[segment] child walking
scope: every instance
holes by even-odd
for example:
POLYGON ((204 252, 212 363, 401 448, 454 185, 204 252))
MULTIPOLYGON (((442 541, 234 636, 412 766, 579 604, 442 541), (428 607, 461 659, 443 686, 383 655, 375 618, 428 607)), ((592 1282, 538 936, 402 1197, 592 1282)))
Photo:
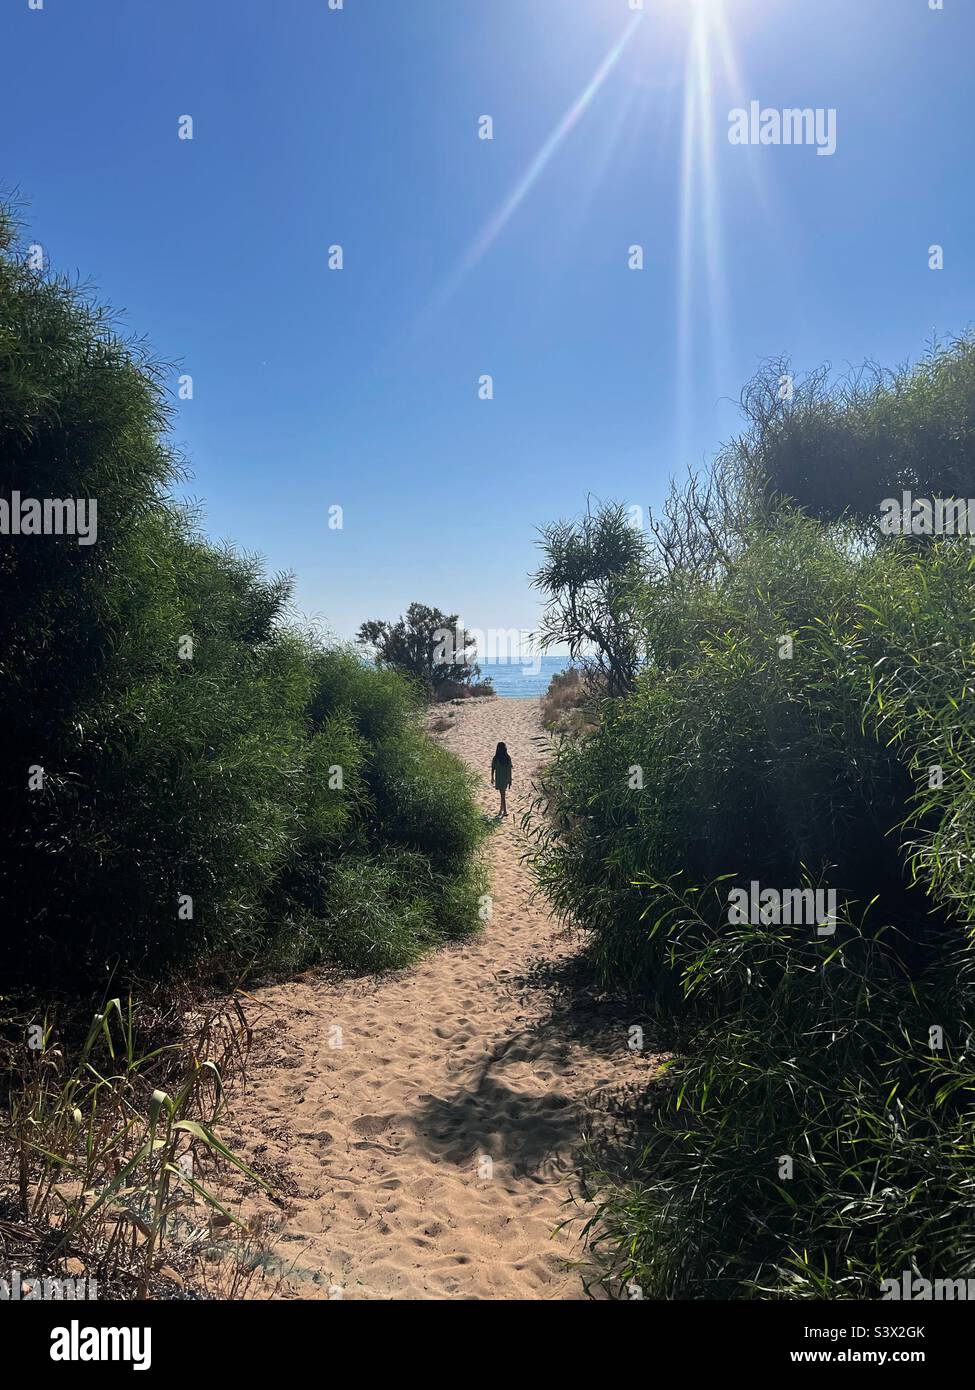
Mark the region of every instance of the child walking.
POLYGON ((513 780, 513 765, 504 742, 499 742, 491 764, 491 779, 492 783, 500 793, 501 802, 500 813, 501 817, 507 816, 506 793, 513 780))

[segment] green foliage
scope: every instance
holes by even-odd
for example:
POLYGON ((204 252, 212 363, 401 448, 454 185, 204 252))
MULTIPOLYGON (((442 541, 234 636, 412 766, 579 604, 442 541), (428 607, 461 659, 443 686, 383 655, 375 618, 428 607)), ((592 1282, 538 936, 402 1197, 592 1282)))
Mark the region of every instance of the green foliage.
POLYGON ((633 597, 647 554, 646 540, 620 504, 600 504, 577 521, 560 521, 544 528, 540 543, 545 559, 533 579, 534 586, 548 595, 540 635, 541 650, 565 643, 572 660, 580 663, 590 675, 590 684, 604 687, 611 697, 631 690, 639 660, 639 648, 634 638, 633 597))
POLYGON ((435 696, 439 688, 448 684, 467 685, 476 680, 480 669, 473 661, 475 641, 461 625, 457 614, 449 615, 423 604, 413 602, 405 615, 393 623, 382 620, 369 620, 361 625, 357 640, 363 645, 373 647, 378 662, 409 677, 426 696, 435 696))
MULTIPOLYGON (((742 519, 740 472, 721 497, 734 526, 714 532, 710 559, 701 545, 709 520, 696 505, 673 513, 690 522, 633 588, 634 636, 643 663, 627 696, 602 702, 600 725, 580 738, 555 740, 542 801, 530 816, 536 874, 560 911, 592 933, 592 955, 604 977, 637 992, 679 1058, 650 1093, 645 1142, 620 1165, 612 1155, 594 1155, 590 1183, 601 1213, 592 1230, 612 1278, 635 1279, 650 1297, 878 1297, 881 1281, 908 1269, 960 1278, 973 1273, 974 1093, 969 1033, 975 1006, 972 941, 975 804, 972 793, 975 566, 970 545, 955 539, 919 546, 872 536, 856 518, 817 520, 751 492, 752 519, 742 519), (821 937, 809 926, 731 925, 728 891, 754 881, 780 889, 819 885, 837 890, 840 911, 836 935, 821 937), (778 1172, 784 1155, 795 1164, 791 1179, 778 1172), (944 1030, 944 1047, 929 1041, 933 1025, 944 1030)), ((882 398, 873 393, 849 403, 846 424, 855 434, 897 414, 901 456, 917 459, 910 483, 936 477, 937 459, 925 461, 945 384, 964 379, 971 348, 964 342, 882 398)), ((752 440, 756 455, 784 439, 773 422, 770 440, 752 440)))
POLYGON ((812 521, 787 515, 777 527, 760 529, 719 588, 692 581, 685 588, 648 586, 641 613, 664 665, 648 664, 628 700, 606 703, 601 726, 585 741, 560 741, 549 774, 553 787, 551 831, 537 823, 545 848, 538 867, 557 906, 598 931, 598 958, 643 974, 652 990, 669 994, 672 984, 658 945, 648 942, 643 920, 644 896, 633 884, 642 876, 704 884, 726 873, 771 884, 797 885, 805 872, 828 872, 830 884, 845 897, 866 902, 880 892, 889 911, 922 932, 929 906, 902 882, 898 845, 889 833, 907 807, 915 786, 901 758, 862 723, 872 664, 851 659, 865 601, 898 564, 893 549, 876 558, 879 577, 856 559, 843 534, 824 535, 812 521), (782 637, 793 640, 792 659, 781 659, 782 637))
POLYGON ((166 441, 168 414, 160 370, 143 351, 113 334, 108 316, 69 283, 28 269, 9 232, 0 259, 0 495, 97 499, 98 541, 81 547, 71 535, 7 536, 0 550, 0 678, 8 755, 0 770, 0 912, 11 927, 0 942, 0 970, 34 983, 54 977, 75 988, 113 971, 157 973, 193 963, 232 972, 275 959, 296 967, 318 960, 399 963, 458 932, 458 901, 470 907, 479 825, 465 769, 420 734, 418 696, 401 674, 369 666, 353 650, 333 649, 284 621, 291 582, 265 576, 258 559, 211 546, 167 493, 182 466, 166 441), (349 943, 347 860, 370 886, 358 914, 361 939, 372 944, 358 956, 349 943), (402 929, 390 905, 394 903, 417 923, 402 929), (43 768, 43 785, 30 788, 29 769, 43 768))
POLYGON ((912 981, 898 950, 898 933, 863 922, 841 921, 836 940, 820 941, 789 928, 742 927, 714 933, 692 898, 675 901, 666 928, 684 963, 684 987, 701 1025, 686 1035, 681 1056, 654 1090, 645 1138, 621 1170, 594 1153, 589 1188, 602 1205, 599 1240, 612 1282, 636 1280, 647 1297, 878 1298, 883 1281, 911 1268, 930 1277, 971 1277, 975 1254, 971 1208, 975 1178, 971 1115, 975 1075, 966 1016, 973 990, 971 953, 957 931, 946 931, 937 964, 912 981), (929 1030, 935 1021, 945 1027, 944 1048, 931 1049, 929 1030))
POLYGON ((422 854, 406 850, 387 850, 369 857, 346 857, 337 862, 331 886, 328 947, 330 958, 351 969, 374 971, 406 966, 430 948, 469 934, 478 923, 478 898, 486 886, 476 869, 457 875, 438 872, 422 854))
POLYGON ((753 424, 750 434, 735 447, 747 457, 748 467, 767 488, 825 522, 845 514, 875 524, 882 501, 906 489, 921 497, 974 497, 975 488, 975 335, 970 333, 946 345, 935 344, 916 367, 887 372, 868 366, 836 381, 824 369, 794 382, 792 400, 782 400, 783 384, 792 378, 788 362, 771 363, 750 385, 742 399, 753 424))
POLYGON ((197 1256, 212 1242, 208 1216, 216 1213, 241 1234, 225 1287, 230 1298, 249 1282, 242 1269, 251 1235, 215 1192, 211 1176, 216 1166, 236 1169, 254 1186, 268 1186, 229 1149, 220 1134, 224 1118, 224 1089, 245 1067, 252 1031, 236 997, 222 1007, 190 1011, 177 989, 162 1010, 150 1000, 107 999, 83 1033, 56 1031, 53 1019, 3 1015, 2 1068, 13 1080, 0 1137, 0 1172, 17 1204, 18 1226, 6 1222, 5 1255, 60 1276, 69 1257, 97 1278, 102 1296, 146 1299, 166 1275, 166 1259, 197 1256))

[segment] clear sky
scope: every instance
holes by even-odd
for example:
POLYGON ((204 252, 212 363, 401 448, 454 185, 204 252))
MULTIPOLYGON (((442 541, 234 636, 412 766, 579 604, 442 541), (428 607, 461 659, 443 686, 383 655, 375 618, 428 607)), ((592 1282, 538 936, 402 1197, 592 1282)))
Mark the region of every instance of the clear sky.
POLYGON ((525 577, 534 565, 536 527, 584 507, 587 494, 647 506, 660 500, 670 474, 699 463, 736 430, 738 393, 763 357, 787 351, 799 367, 916 358, 934 329, 945 336, 971 325, 975 285, 972 83, 975 0, 791 0, 645 0, 642 16, 624 0, 348 0, 336 11, 324 0, 42 0, 1 1, 0 177, 27 202, 29 230, 56 268, 90 278, 167 362, 193 378, 193 400, 180 403, 174 437, 189 457, 210 533, 263 553, 272 569, 295 571, 299 604, 347 637, 365 617, 395 615, 414 599, 459 611, 470 627, 532 627, 539 609, 525 577), (815 146, 730 144, 729 110, 750 105, 836 109, 836 153, 821 157, 815 146), (929 270, 929 245, 944 246, 945 269, 929 270), (628 248, 643 245, 645 269, 628 269, 628 248), (328 270, 328 247, 342 245, 344 269, 328 270), (481 375, 493 376, 494 400, 478 399, 481 375), (182 115, 193 117, 193 140, 177 138, 182 115), (483 115, 493 117, 493 141, 477 138, 483 115), (332 505, 343 507, 343 530, 328 529, 332 505))

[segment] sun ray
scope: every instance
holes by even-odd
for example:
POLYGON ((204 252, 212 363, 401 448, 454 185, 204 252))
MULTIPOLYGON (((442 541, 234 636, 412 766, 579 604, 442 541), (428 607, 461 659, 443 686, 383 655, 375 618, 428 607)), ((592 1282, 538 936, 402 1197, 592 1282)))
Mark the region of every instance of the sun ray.
MULTIPOLYGON (((725 81, 736 105, 745 104, 745 87, 735 52, 723 4, 715 8, 713 15, 713 29, 716 49, 721 63, 725 81)), ((774 210, 770 194, 765 181, 761 176, 759 163, 751 156, 747 162, 748 172, 766 218, 772 218, 774 210)))
POLYGON ((689 55, 685 73, 684 88, 681 170, 680 174, 677 353, 677 408, 679 436, 682 444, 686 433, 690 388, 690 331, 694 305, 691 269, 694 216, 695 177, 694 147, 695 95, 691 68, 694 59, 689 55))
POLYGON ((622 56, 646 15, 644 11, 635 11, 620 35, 610 47, 581 94, 573 103, 539 149, 514 187, 474 239, 457 265, 433 297, 423 317, 443 306, 487 253, 523 202, 556 152, 587 110, 622 56))
POLYGON ((730 321, 723 246, 720 195, 715 153, 714 50, 718 52, 726 78, 737 70, 720 0, 706 6, 700 4, 691 12, 684 77, 684 103, 679 211, 679 255, 677 321, 677 443, 681 453, 686 450, 689 431, 692 379, 708 370, 715 395, 719 394, 724 365, 728 359, 730 321), (701 343, 695 332, 699 308, 705 312, 707 343, 701 343))

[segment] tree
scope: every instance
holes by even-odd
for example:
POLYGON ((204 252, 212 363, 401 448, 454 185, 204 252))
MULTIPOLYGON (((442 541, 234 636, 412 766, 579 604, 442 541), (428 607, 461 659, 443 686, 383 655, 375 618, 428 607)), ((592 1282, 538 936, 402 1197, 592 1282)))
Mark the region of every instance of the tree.
POLYGON ((377 619, 365 621, 360 627, 357 639, 359 644, 373 647, 378 662, 409 675, 420 683, 428 693, 434 693, 448 681, 469 685, 480 673, 480 668, 473 661, 477 643, 460 622, 458 615, 445 615, 441 610, 419 603, 412 603, 405 614, 394 623, 377 619))
POLYGON ((548 593, 539 639, 542 650, 567 643, 572 660, 581 662, 592 682, 604 682, 607 695, 620 697, 632 688, 641 659, 634 607, 635 588, 648 563, 648 548, 646 535, 632 524, 622 504, 601 504, 578 521, 559 521, 542 530, 540 544, 546 560, 533 577, 533 586, 548 593))

